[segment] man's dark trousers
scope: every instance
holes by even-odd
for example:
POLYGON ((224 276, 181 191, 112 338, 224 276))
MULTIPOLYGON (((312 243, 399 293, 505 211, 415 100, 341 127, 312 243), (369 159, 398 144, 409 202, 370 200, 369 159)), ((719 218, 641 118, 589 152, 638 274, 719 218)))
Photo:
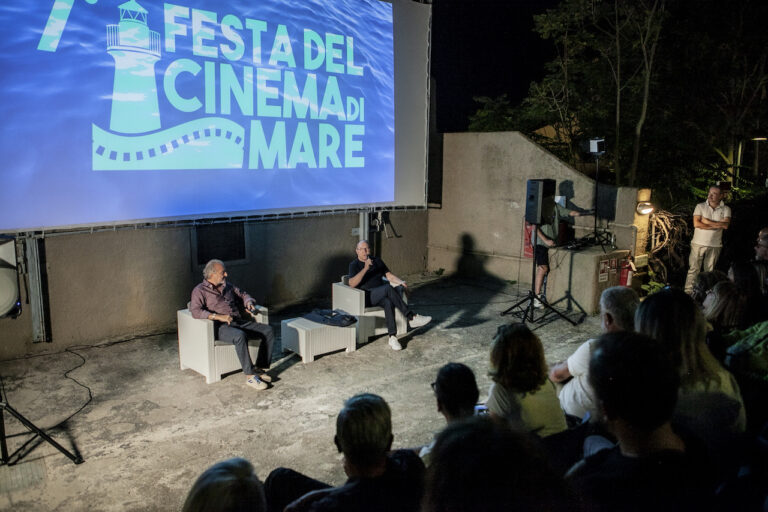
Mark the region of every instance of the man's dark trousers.
POLYGON ((401 294, 404 290, 403 286, 393 287, 389 284, 385 284, 369 290, 366 296, 367 305, 382 307, 385 312, 385 318, 389 335, 393 336, 397 334, 397 329, 395 315, 395 308, 399 309, 408 319, 413 313, 408 309, 408 305, 403 300, 401 294))
POLYGON ((258 375, 257 367, 265 369, 270 368, 274 339, 273 329, 268 325, 252 321, 239 321, 235 320, 229 325, 217 322, 218 332, 215 339, 234 344, 240 362, 245 375, 258 375), (252 364, 248 348, 248 337, 261 339, 255 364, 252 364))

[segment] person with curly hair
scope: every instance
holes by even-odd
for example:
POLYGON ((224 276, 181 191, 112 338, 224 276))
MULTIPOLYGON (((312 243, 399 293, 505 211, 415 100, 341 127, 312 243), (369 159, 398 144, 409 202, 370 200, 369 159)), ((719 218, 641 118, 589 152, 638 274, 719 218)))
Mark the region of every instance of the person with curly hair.
POLYGON ((494 339, 490 354, 491 377, 494 382, 491 386, 486 404, 491 415, 508 419, 512 424, 528 432, 544 437, 566 430, 567 426, 564 412, 561 408, 555 386, 549 378, 542 344, 539 338, 523 323, 501 325, 494 339))

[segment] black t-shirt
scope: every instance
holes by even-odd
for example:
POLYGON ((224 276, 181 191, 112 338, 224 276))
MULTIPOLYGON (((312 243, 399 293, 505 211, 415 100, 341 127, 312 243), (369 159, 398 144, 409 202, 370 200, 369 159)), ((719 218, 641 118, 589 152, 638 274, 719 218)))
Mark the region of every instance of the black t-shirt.
POLYGON ((686 452, 666 450, 643 458, 628 457, 621 454, 619 447, 603 450, 584 460, 572 469, 569 478, 589 511, 679 511, 683 510, 702 511, 711 510, 714 488, 708 458, 701 443, 691 438, 685 438, 686 452))
MULTIPOLYGON (((385 263, 380 258, 371 258, 373 262, 371 267, 363 277, 361 283, 356 287, 365 290, 370 290, 385 284, 382 280, 389 271, 389 270, 385 263)), ((350 279, 359 273, 364 268, 365 263, 357 258, 349 264, 348 276, 350 279)))
POLYGON ((335 489, 328 495, 309 506, 309 512, 418 512, 422 493, 425 468, 420 458, 411 450, 396 450, 389 455, 385 472, 382 476, 374 478, 357 478, 348 480, 344 485, 335 489))

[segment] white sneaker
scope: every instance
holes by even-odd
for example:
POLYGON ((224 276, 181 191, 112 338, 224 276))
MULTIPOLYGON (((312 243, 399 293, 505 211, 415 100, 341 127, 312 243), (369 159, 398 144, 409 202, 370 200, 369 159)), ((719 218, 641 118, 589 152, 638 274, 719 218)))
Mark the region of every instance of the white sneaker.
POLYGON ((264 390, 268 388, 268 384, 254 375, 246 381, 247 385, 248 385, 258 390, 264 390))
POLYGON ((410 327, 413 329, 423 326, 427 324, 432 320, 432 316, 423 316, 416 313, 409 322, 410 327))
POLYGON ((542 303, 538 298, 534 298, 533 305, 533 307, 538 309, 543 308, 543 304, 542 303))
POLYGON ((396 336, 390 336, 389 339, 389 345, 393 350, 398 351, 402 349, 402 347, 398 340, 396 336))

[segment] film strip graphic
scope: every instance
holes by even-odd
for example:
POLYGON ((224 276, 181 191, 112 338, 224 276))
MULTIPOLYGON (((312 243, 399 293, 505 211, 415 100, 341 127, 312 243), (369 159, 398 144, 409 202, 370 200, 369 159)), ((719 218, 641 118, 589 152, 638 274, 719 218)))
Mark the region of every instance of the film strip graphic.
POLYGON ((155 133, 140 135, 122 135, 107 131, 92 124, 93 144, 93 170, 165 170, 242 168, 244 153, 244 129, 233 121, 223 118, 205 118, 192 121, 155 133))

